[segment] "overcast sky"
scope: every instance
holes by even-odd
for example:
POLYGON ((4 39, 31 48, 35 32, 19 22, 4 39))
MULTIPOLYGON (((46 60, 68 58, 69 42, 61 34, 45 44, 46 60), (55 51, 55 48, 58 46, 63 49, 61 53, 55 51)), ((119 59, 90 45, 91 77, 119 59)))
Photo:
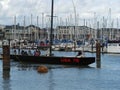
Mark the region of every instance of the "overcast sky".
MULTIPOLYGON (((77 24, 83 23, 84 19, 87 21, 93 22, 94 20, 101 21, 102 21, 103 17, 108 20, 110 20, 112 21, 114 17, 114 21, 115 23, 118 17, 119 20, 120 16, 120 0, 54 0, 54 15, 57 16, 56 22, 59 24, 60 24, 60 20, 64 22, 64 24, 69 22, 69 24, 72 24, 75 20, 75 14, 77 21, 76 19, 77 24), (111 9, 111 15, 110 12, 110 7, 111 9), (59 22, 59 23, 57 22, 58 20, 59 22), (111 16, 111 20, 110 18, 111 16)), ((37 22, 36 18, 38 15, 39 19, 39 24, 43 23, 42 19, 41 19, 43 14, 41 13, 44 13, 44 24, 49 23, 47 22, 49 17, 46 16, 49 15, 50 15, 51 5, 51 0, 0 0, 0 24, 13 24, 14 22, 13 17, 16 16, 16 23, 24 24, 23 23, 23 18, 25 15, 26 19, 26 24, 30 24, 31 19, 30 18, 32 13, 32 19, 33 23, 37 22)))

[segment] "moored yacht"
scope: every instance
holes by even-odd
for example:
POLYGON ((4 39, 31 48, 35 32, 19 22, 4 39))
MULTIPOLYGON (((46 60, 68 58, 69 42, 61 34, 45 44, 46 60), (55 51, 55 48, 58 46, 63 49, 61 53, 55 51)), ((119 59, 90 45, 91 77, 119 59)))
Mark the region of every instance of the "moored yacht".
POLYGON ((120 54, 120 40, 118 41, 108 41, 107 52, 107 53, 111 53, 120 54))

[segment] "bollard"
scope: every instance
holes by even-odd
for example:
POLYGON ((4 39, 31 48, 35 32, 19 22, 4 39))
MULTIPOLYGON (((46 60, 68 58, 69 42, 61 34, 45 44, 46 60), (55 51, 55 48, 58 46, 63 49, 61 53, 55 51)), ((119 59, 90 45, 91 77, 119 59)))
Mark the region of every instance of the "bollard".
POLYGON ((10 71, 10 48, 9 43, 5 42, 3 42, 3 71, 6 70, 10 71))
POLYGON ((96 66, 97 68, 101 68, 101 49, 100 42, 98 40, 96 43, 96 66))

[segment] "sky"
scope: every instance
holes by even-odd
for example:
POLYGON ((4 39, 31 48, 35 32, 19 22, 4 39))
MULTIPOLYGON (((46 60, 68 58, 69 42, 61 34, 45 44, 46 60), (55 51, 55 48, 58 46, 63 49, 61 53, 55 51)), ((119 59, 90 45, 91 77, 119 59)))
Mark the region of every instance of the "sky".
MULTIPOLYGON (((112 22, 107 24, 108 27, 109 25, 110 27, 111 23, 114 23, 114 27, 119 27, 120 25, 115 23, 118 22, 119 22, 120 14, 120 8, 119 3, 120 5, 120 0, 54 0, 54 25, 83 25, 85 24, 89 26, 90 25, 94 26, 93 24, 97 25, 96 24, 96 22, 99 22, 101 26, 103 22, 103 21, 110 22, 112 22)), ((15 21, 14 17, 16 16, 16 23, 19 23, 20 25, 24 25, 24 15, 25 17, 25 24, 28 25, 32 23, 38 25, 42 27, 45 27, 49 26, 50 22, 51 8, 51 1, 53 0, 0 0, 0 24, 5 25, 11 25, 15 23, 15 21), (38 20, 37 18, 38 15, 38 20)))

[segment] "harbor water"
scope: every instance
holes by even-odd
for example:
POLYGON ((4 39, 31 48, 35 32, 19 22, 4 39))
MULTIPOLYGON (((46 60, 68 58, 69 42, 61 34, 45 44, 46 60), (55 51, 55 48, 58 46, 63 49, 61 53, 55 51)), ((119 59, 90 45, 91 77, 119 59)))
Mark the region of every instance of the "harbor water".
MULTIPOLYGON (((11 68, 10 72, 4 71, 6 72, 3 72, 2 65, 2 60, 0 60, 0 90, 120 90, 120 54, 102 54, 101 57, 101 68, 96 68, 96 63, 89 65, 89 67, 77 67, 61 65, 46 65, 49 69, 48 68, 48 73, 38 73, 37 71, 37 67, 41 64, 26 64, 21 62, 17 62, 11 61, 11 68)), ((59 55, 63 55, 61 56, 67 55, 72 56, 76 55, 76 52, 61 52, 55 51, 54 54, 59 55)), ((95 53, 85 53, 86 56, 96 56, 95 53)))

